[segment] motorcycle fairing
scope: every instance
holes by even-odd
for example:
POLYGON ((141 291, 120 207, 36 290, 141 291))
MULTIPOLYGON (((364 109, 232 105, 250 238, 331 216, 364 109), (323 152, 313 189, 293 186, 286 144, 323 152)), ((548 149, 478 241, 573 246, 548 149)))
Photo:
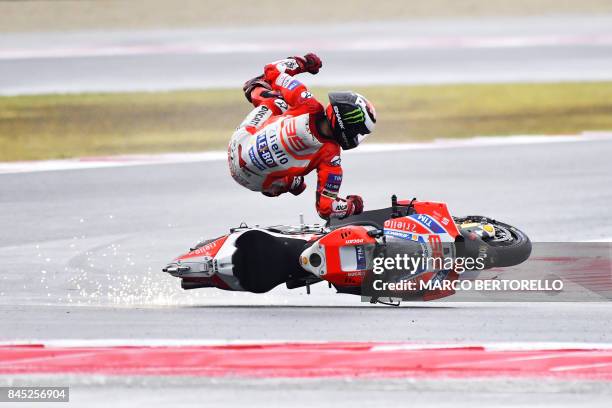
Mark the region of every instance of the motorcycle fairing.
POLYGON ((200 244, 187 253, 180 256, 164 268, 164 271, 169 273, 174 276, 181 278, 181 286, 185 289, 191 289, 203 287, 215 287, 226 290, 243 290, 238 281, 233 275, 231 262, 228 266, 227 259, 229 254, 230 260, 235 248, 233 244, 236 238, 236 234, 229 234, 200 244))
MULTIPOLYGON (((444 229, 444 231, 454 238, 459 235, 458 229, 445 203, 425 201, 407 200, 402 200, 398 201, 401 211, 410 208, 412 214, 402 214, 401 216, 420 214, 429 216, 444 229)), ((394 218, 392 206, 387 208, 365 211, 360 214, 347 217, 343 219, 331 219, 328 226, 333 229, 350 225, 371 225, 383 230, 386 221, 394 218)))
POLYGON ((301 253, 300 257, 302 268, 323 279, 335 285, 348 286, 360 286, 366 271, 371 270, 378 241, 367 233, 377 229, 371 226, 357 226, 353 225, 339 228, 332 231, 317 241, 301 253))
POLYGON ((299 255, 310 241, 319 236, 311 233, 297 233, 277 232, 266 229, 244 227, 235 229, 232 233, 205 244, 179 257, 165 268, 166 272, 181 278, 183 288, 188 289, 202 287, 216 287, 220 289, 263 293, 288 280, 302 278, 310 275, 299 266, 299 255))
MULTIPOLYGON (((450 235, 453 239, 459 235, 459 232, 453 218, 450 213, 446 204, 440 202, 420 201, 412 200, 412 205, 417 215, 425 215, 430 217, 434 220, 431 224, 431 228, 441 229, 450 235)), ((399 205, 407 205, 411 203, 408 201, 399 201, 399 205)), ((425 225, 429 227, 427 220, 421 217, 421 220, 425 225)))
POLYGON ((180 256, 175 260, 186 261, 184 260, 207 256, 214 257, 222 246, 225 241, 228 237, 228 234, 217 239, 207 243, 194 249, 187 253, 180 256))
POLYGON ((217 268, 214 258, 229 236, 226 235, 216 239, 208 241, 187 253, 180 256, 167 266, 164 270, 174 276, 183 278, 187 277, 195 279, 196 281, 200 278, 210 278, 216 274, 217 268))

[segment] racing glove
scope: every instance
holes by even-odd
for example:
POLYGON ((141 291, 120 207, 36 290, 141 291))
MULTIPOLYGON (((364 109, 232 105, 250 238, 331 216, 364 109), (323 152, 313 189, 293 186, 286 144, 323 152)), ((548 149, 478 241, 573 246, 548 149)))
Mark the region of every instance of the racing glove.
POLYGON ((289 57, 294 59, 298 63, 299 67, 292 72, 286 71, 289 75, 294 75, 299 73, 308 72, 312 74, 317 74, 322 66, 322 62, 320 58, 316 54, 312 53, 308 53, 302 57, 299 56, 289 57))
POLYGON ((362 213, 364 208, 363 201, 362 197, 358 195, 350 195, 346 197, 347 207, 346 215, 342 218, 352 215, 357 215, 362 213))
POLYGON ((303 176, 298 176, 300 177, 295 177, 292 182, 289 192, 296 196, 302 193, 306 188, 306 184, 303 176))

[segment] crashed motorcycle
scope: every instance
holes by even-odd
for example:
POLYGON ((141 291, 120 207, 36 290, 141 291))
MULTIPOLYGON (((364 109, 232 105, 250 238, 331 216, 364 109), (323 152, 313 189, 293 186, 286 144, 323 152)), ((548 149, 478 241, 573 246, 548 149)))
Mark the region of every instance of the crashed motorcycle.
MULTIPOLYGON (((398 304, 402 300, 431 300, 453 295, 453 290, 421 290, 381 292, 373 290, 371 285, 378 259, 402 256, 454 259, 481 259, 481 269, 512 266, 524 262, 531 254, 531 242, 523 232, 512 226, 485 216, 452 217, 445 203, 413 200, 399 200, 393 195, 390 207, 369 211, 342 219, 334 219, 325 224, 276 225, 263 228, 244 225, 230 229, 229 234, 202 242, 167 265, 163 271, 181 279, 182 289, 191 289, 212 287, 225 290, 264 293, 284 283, 289 290, 305 286, 310 294, 310 285, 325 281, 339 293, 358 295, 372 303, 398 304)), ((384 271, 383 276, 387 281, 402 279, 417 280, 421 282, 457 279, 456 267, 439 264, 436 268, 423 265, 418 269, 398 274, 393 268, 384 271)))

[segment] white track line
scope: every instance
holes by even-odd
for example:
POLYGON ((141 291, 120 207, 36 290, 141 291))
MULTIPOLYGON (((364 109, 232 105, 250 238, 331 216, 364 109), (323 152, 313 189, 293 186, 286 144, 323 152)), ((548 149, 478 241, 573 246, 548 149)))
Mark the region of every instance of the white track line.
MULTIPOLYGON (((28 173, 45 171, 68 170, 79 170, 84 169, 167 164, 218 161, 226 160, 228 154, 224 151, 211 151, 213 152, 190 153, 175 153, 151 155, 128 155, 101 157, 93 157, 62 160, 33 161, 21 162, 0 162, 0 174, 28 173)), ((570 135, 548 136, 525 135, 494 137, 479 137, 464 139, 438 139, 431 142, 421 143, 384 144, 368 143, 354 150, 344 153, 349 155, 386 152, 465 148, 506 146, 515 145, 612 141, 612 132, 585 132, 579 135, 570 135)))
POLYGON ((583 365, 563 366, 550 368, 549 371, 559 372, 572 371, 579 370, 596 368, 607 367, 612 365, 612 361, 611 363, 598 363, 583 365))
MULTIPOLYGON (((121 347, 125 346, 144 347, 181 347, 214 346, 249 345, 249 344, 264 345, 273 345, 295 343, 290 341, 272 340, 219 340, 197 339, 66 339, 44 340, 33 340, 31 339, 19 340, 11 341, 0 341, 0 347, 14 346, 19 345, 44 345, 47 347, 58 347, 62 348, 81 347, 121 347)), ((324 341, 310 341, 299 343, 314 344, 324 344, 324 341)))
POLYGON ((610 237, 604 237, 593 239, 582 241, 580 242, 597 243, 608 243, 612 242, 612 236, 610 237))
POLYGON ((469 347, 482 347, 487 351, 520 351, 549 350, 553 351, 560 350, 574 350, 578 351, 595 350, 612 350, 612 343, 602 343, 558 342, 511 342, 489 343, 444 343, 436 344, 435 342, 427 344, 389 344, 374 346, 371 351, 388 352, 408 350, 409 351, 413 350, 444 349, 457 349, 469 347))
MULTIPOLYGON (((436 49, 511 48, 565 46, 579 45, 584 46, 593 46, 612 45, 612 34, 570 35, 541 35, 523 36, 517 35, 485 37, 472 36, 395 38, 390 38, 383 41, 376 39, 330 40, 323 43, 315 41, 311 44, 305 44, 305 49, 315 48, 319 51, 353 50, 365 52, 387 50, 436 49)), ((20 48, 0 48, 0 60, 40 59, 94 57, 134 56, 139 55, 202 54, 252 53, 273 52, 289 52, 296 47, 294 41, 281 41, 270 43, 241 41, 237 42, 200 42, 145 45, 105 44, 94 44, 72 47, 20 48)))
POLYGON ((0 174, 23 173, 63 170, 73 170, 122 167, 144 165, 167 164, 198 162, 217 161, 226 160, 227 156, 227 152, 217 151, 212 152, 190 153, 176 153, 152 155, 127 155, 103 157, 92 157, 62 160, 29 161, 25 162, 0 162, 0 174))
MULTIPOLYGON (((143 347, 183 347, 214 346, 250 345, 281 345, 298 343, 309 345, 341 344, 344 342, 326 341, 298 341, 276 340, 217 340, 195 339, 67 339, 41 340, 23 339, 25 340, 0 341, 0 347, 4 347, 24 345, 44 345, 48 347, 68 348, 77 347, 122 347, 126 346, 143 347)), ((498 351, 573 350, 577 352, 593 350, 612 350, 612 343, 554 342, 520 342, 478 343, 398 343, 380 344, 385 342, 366 341, 365 344, 372 344, 370 352, 412 351, 442 349, 457 349, 481 347, 488 351, 498 351)))

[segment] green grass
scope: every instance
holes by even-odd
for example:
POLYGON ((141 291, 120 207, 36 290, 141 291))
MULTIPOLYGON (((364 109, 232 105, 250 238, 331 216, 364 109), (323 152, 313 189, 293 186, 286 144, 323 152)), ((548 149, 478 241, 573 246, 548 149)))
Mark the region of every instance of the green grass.
MULTIPOLYGON (((27 160, 115 154, 224 149, 233 130, 250 109, 240 90, 212 90, 206 91, 147 93, 55 95, 0 97, 0 161, 27 160)), ((379 117, 376 133, 370 140, 374 142, 400 142, 423 141, 441 137, 468 137, 478 135, 541 134, 569 134, 587 130, 612 130, 612 82, 596 83, 516 84, 362 87, 355 88, 375 103, 379 117)), ((327 89, 314 89, 314 93, 324 100, 327 89)))

